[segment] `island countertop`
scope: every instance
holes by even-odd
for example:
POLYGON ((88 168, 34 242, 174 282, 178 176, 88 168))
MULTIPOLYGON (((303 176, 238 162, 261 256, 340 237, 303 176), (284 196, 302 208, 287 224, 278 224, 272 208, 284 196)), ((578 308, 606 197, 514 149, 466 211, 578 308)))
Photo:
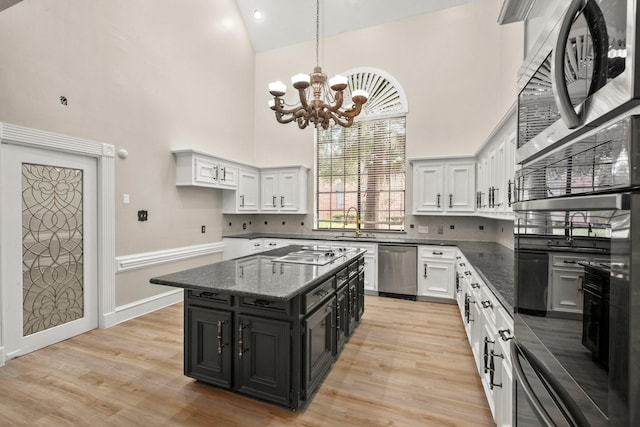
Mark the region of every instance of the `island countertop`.
POLYGON ((433 245, 458 247, 506 309, 512 316, 514 304, 514 251, 498 243, 478 241, 442 240, 406 238, 388 238, 383 236, 368 238, 335 237, 324 235, 299 235, 276 233, 248 233, 244 234, 228 235, 223 237, 248 239, 261 238, 318 240, 325 242, 334 241, 338 246, 341 242, 357 242, 382 244, 386 243, 416 245, 433 245))
POLYGON ((151 278, 150 283, 195 290, 224 293, 241 296, 255 297, 276 300, 288 300, 312 287, 321 280, 335 273, 366 252, 360 249, 342 256, 336 256, 334 260, 323 266, 274 262, 274 259, 303 248, 299 245, 290 245, 257 254, 210 264, 157 277, 151 278))

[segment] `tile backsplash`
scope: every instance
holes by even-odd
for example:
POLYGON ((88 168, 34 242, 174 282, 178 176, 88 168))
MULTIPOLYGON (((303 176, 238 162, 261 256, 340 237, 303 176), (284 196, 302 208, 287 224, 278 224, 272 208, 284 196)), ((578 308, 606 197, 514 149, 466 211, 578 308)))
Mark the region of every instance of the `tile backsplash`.
MULTIPOLYGON (((513 221, 471 216, 414 216, 408 215, 405 232, 395 233, 366 233, 381 236, 395 236, 407 238, 441 240, 494 241, 513 249, 513 221)), ((277 233, 302 235, 331 236, 340 235, 342 231, 313 231, 313 215, 225 215, 221 234, 226 235, 249 233, 277 233)), ((344 235, 348 235, 354 231, 347 231, 344 235)))

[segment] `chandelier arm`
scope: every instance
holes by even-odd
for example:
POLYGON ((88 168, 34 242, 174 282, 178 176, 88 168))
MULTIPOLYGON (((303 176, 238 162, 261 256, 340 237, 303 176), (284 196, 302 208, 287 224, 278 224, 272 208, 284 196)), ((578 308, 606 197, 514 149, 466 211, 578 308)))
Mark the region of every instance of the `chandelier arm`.
POLYGON ((363 103, 354 103, 354 104, 350 109, 343 111, 339 112, 341 117, 353 118, 358 115, 359 115, 362 109, 363 103))
POLYGON ((283 117, 285 116, 277 111, 275 113, 276 118, 278 122, 284 124, 289 123, 296 119, 295 116, 290 116, 285 118, 283 117))
POLYGON ((298 105, 290 109, 286 109, 282 108, 283 103, 282 105, 279 101, 281 101, 281 98, 277 97, 275 99, 275 105, 271 108, 274 110, 281 113, 283 115, 294 114, 301 110, 305 111, 306 107, 298 105))
POLYGON ((343 90, 342 92, 341 90, 336 92, 334 99, 335 103, 332 107, 331 105, 325 103, 324 105, 325 107, 333 112, 339 112, 339 111, 343 104, 343 90))
POLYGON ((307 101, 306 92, 305 88, 300 88, 299 90, 298 88, 298 93, 300 101, 301 106, 306 110, 309 108, 307 101))
MULTIPOLYGON (((354 118, 355 117, 344 117, 344 116, 333 113, 331 115, 331 119, 337 124, 343 127, 349 127, 353 124, 354 118)), ((329 121, 327 120, 326 122, 328 126, 329 121)))

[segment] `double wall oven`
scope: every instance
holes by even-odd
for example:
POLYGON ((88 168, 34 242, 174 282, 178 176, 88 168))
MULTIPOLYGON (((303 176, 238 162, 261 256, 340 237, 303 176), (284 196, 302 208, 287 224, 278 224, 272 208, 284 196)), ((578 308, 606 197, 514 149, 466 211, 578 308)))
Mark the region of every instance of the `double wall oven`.
POLYGON ((514 335, 511 346, 515 383, 514 423, 518 426, 623 426, 640 425, 640 106, 640 92, 636 48, 637 0, 569 0, 557 2, 563 9, 539 46, 540 50, 525 62, 519 82, 517 162, 521 165, 514 183, 516 285, 514 335))
POLYGON ((601 426, 640 425, 640 415, 637 411, 640 395, 640 107, 626 115, 522 166, 516 177, 516 193, 519 201, 515 203, 516 293, 512 349, 516 382, 516 426, 556 425, 601 426))

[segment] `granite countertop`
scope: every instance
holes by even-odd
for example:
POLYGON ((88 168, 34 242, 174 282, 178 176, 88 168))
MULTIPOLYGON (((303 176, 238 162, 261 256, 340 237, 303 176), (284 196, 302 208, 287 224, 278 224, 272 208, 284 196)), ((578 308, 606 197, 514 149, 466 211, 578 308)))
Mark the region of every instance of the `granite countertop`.
POLYGON ((345 255, 336 256, 334 260, 323 266, 274 262, 274 259, 292 252, 301 250, 303 246, 292 245, 256 254, 206 265, 149 279, 151 283, 188 289, 229 293, 233 295, 255 297, 276 300, 288 300, 304 292, 331 275, 365 252, 364 250, 353 251, 345 255))
POLYGON ((420 239, 389 237, 359 237, 359 238, 344 236, 284 234, 260 233, 249 233, 245 234, 229 235, 222 237, 251 239, 259 238, 336 241, 337 244, 341 241, 358 242, 404 244, 454 246, 458 247, 509 313, 513 314, 514 300, 515 296, 514 289, 514 251, 498 243, 492 242, 420 239))

